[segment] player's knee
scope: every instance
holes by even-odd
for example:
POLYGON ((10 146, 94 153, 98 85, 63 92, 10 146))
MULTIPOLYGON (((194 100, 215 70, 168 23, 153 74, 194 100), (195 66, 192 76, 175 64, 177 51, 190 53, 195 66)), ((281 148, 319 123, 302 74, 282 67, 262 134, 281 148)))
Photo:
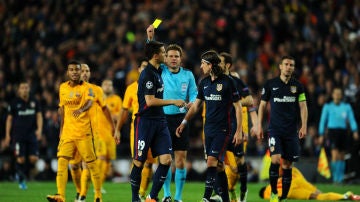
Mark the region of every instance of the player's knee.
POLYGON ((76 163, 74 164, 70 164, 70 168, 73 170, 75 170, 80 169, 81 165, 80 167, 81 163, 76 163))
POLYGON ((29 160, 31 164, 35 164, 38 160, 39 158, 36 156, 32 156, 34 155, 30 156, 29 155, 29 160))
POLYGON ((218 162, 217 158, 216 158, 212 156, 208 156, 207 161, 207 166, 210 167, 217 167, 218 166, 218 162))
POLYGON ((134 159, 133 162, 133 164, 137 167, 143 167, 144 163, 140 161, 134 159))
POLYGON ((172 161, 171 155, 162 155, 164 156, 160 156, 159 159, 160 163, 164 165, 171 165, 172 161))

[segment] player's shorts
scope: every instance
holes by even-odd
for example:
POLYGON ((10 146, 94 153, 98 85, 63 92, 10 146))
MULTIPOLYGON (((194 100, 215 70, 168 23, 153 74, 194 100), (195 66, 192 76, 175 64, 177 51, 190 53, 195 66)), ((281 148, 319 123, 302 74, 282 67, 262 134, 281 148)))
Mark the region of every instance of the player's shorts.
POLYGON ((276 131, 269 131, 269 137, 268 142, 270 153, 271 155, 280 154, 282 158, 287 160, 291 162, 297 162, 300 156, 300 142, 297 134, 296 133, 292 134, 284 132, 283 133, 276 131))
POLYGON ((230 135, 226 132, 222 132, 224 133, 218 133, 215 135, 209 135, 205 134, 205 148, 206 156, 211 156, 215 157, 221 162, 225 161, 224 160, 224 157, 229 143, 231 142, 230 139, 230 135))
POLYGON ((99 138, 99 142, 97 150, 97 155, 98 157, 102 156, 106 158, 108 160, 115 160, 116 158, 116 145, 115 141, 112 136, 108 136, 110 137, 103 137, 99 138))
POLYGON ((58 150, 57 157, 67 157, 71 159, 72 159, 77 151, 78 151, 81 157, 85 162, 89 162, 93 161, 97 159, 95 151, 95 145, 92 136, 88 136, 88 137, 79 140, 65 139, 60 139, 58 147, 58 150))
POLYGON ((341 129, 328 129, 328 136, 330 141, 330 145, 331 149, 338 149, 339 151, 343 151, 346 149, 347 141, 347 130, 341 129))
POLYGON ((185 114, 177 114, 175 115, 166 115, 166 117, 172 141, 172 146, 174 151, 182 150, 183 151, 187 151, 189 148, 189 135, 190 131, 189 126, 187 123, 180 137, 177 137, 176 134, 176 129, 178 128, 185 116, 185 114))
POLYGON ((38 142, 35 135, 30 137, 27 139, 23 139, 18 141, 15 139, 12 146, 14 150, 14 153, 16 157, 34 156, 38 156, 39 154, 38 146, 38 142))
POLYGON ((157 119, 137 116, 135 120, 134 141, 134 159, 138 160, 142 162, 145 162, 147 158, 147 153, 150 147, 152 152, 152 156, 154 157, 165 154, 172 154, 172 149, 170 133, 168 128, 167 123, 165 118, 161 119, 157 119))
MULTIPOLYGON (((130 141, 131 155, 132 159, 134 157, 133 152, 134 154, 134 148, 133 150, 134 146, 134 121, 131 122, 130 137, 130 141)), ((153 164, 157 162, 157 158, 155 158, 152 156, 151 147, 148 152, 146 162, 153 164)))
POLYGON ((232 141, 233 137, 230 138, 231 141, 229 142, 227 150, 231 152, 233 152, 236 157, 241 157, 245 155, 244 148, 244 143, 239 144, 241 145, 235 146, 234 142, 233 144, 232 141))

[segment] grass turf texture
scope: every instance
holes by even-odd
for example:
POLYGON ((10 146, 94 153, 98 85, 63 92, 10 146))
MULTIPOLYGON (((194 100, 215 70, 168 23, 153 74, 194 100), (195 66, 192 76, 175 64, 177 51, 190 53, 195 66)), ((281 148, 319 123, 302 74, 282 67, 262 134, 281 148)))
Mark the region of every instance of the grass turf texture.
MULTIPOLYGON (((0 182, 0 202, 37 202, 46 201, 46 195, 56 193, 56 186, 55 182, 31 182, 27 183, 29 189, 25 190, 20 190, 17 183, 13 182, 0 182)), ((131 201, 131 189, 129 183, 113 183, 107 182, 104 186, 107 192, 103 197, 103 202, 127 202, 131 201)), ((189 182, 185 184, 183 195, 183 202, 198 202, 202 197, 204 189, 204 183, 200 182, 189 182)), ((349 190, 360 195, 360 185, 343 185, 321 184, 317 184, 317 187, 324 192, 336 192, 342 194, 349 190)), ((266 184, 263 183, 252 183, 248 185, 248 202, 258 202, 267 201, 259 198, 258 193, 260 188, 266 184)), ((70 181, 67 185, 66 194, 66 201, 70 202, 74 201, 75 193, 75 189, 73 184, 70 181)), ((86 201, 90 202, 93 201, 93 189, 91 185, 90 187, 86 201)), ((172 182, 172 192, 174 195, 174 185, 172 182)), ((162 198, 163 195, 162 190, 158 196, 162 198)), ((303 200, 291 200, 291 202, 299 202, 303 200)))

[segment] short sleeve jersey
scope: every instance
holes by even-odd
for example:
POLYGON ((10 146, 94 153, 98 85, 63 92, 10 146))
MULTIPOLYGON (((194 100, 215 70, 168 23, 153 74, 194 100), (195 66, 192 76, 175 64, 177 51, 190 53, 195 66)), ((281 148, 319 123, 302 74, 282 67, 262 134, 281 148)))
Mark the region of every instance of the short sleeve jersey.
POLYGON ((62 130, 61 139, 81 139, 87 136, 92 135, 91 121, 90 120, 89 110, 86 111, 80 114, 80 116, 76 118, 73 116, 73 112, 79 109, 84 106, 87 100, 94 100, 94 92, 92 86, 86 82, 82 82, 78 85, 74 86, 70 86, 69 81, 60 84, 59 96, 60 100, 59 107, 64 107, 64 121, 62 130))
MULTIPOLYGON (((249 89, 243 81, 237 77, 230 75, 231 78, 235 81, 236 87, 236 88, 239 93, 240 98, 244 98, 250 95, 249 89)), ((234 125, 236 126, 236 115, 235 110, 233 107, 231 115, 231 119, 234 125)), ((233 132, 235 132, 234 130, 233 132)))
POLYGON ((105 102, 107 107, 108 107, 110 112, 112 116, 117 116, 119 115, 122 104, 122 100, 121 97, 115 94, 113 94, 105 98, 105 102))
POLYGON ((231 128, 231 119, 230 114, 233 107, 233 103, 239 101, 240 97, 233 79, 226 75, 220 74, 213 82, 210 76, 204 78, 200 83, 198 89, 198 93, 197 98, 205 101, 206 114, 205 115, 205 124, 204 129, 205 135, 209 135, 218 131, 224 133, 222 132, 226 132, 230 134, 231 128))
MULTIPOLYGON (((163 99, 179 99, 184 100, 190 102, 194 102, 196 98, 197 94, 197 88, 195 80, 193 74, 190 70, 180 67, 179 71, 175 73, 171 72, 166 65, 161 65, 162 71, 161 77, 162 77, 164 84, 164 92, 163 99)), ((187 113, 184 109, 183 111, 178 107, 174 105, 163 106, 165 114, 170 115, 183 113, 187 113)))
POLYGON ((163 99, 163 95, 164 87, 163 81, 161 77, 161 68, 157 69, 149 63, 147 67, 141 72, 138 82, 138 91, 137 93, 138 97, 139 109, 137 115, 137 116, 153 118, 165 118, 164 112, 162 106, 154 106, 150 107, 146 105, 145 95, 154 95, 156 99, 157 98, 159 99, 163 99))
POLYGON ((299 102, 306 101, 303 85, 296 79, 292 78, 286 83, 281 80, 280 77, 276 77, 276 78, 268 80, 265 84, 262 90, 262 95, 261 100, 268 102, 270 102, 270 109, 271 107, 270 115, 270 119, 269 130, 272 131, 286 132, 295 133, 297 129, 298 122, 300 117, 299 112, 299 102))
POLYGON ((35 135, 35 130, 37 129, 36 114, 41 111, 40 105, 39 104, 35 99, 31 98, 30 97, 28 101, 26 101, 18 97, 16 97, 10 104, 8 107, 8 115, 12 115, 13 118, 12 123, 11 131, 11 136, 17 140, 21 140, 25 139, 30 138, 29 134, 35 135))
POLYGON ((137 95, 138 87, 138 81, 131 83, 126 89, 122 106, 125 109, 132 110, 132 120, 136 119, 135 118, 135 115, 138 111, 139 107, 137 95))
POLYGON ((89 110, 89 115, 91 120, 91 124, 93 131, 94 137, 97 138, 103 134, 107 131, 111 133, 111 128, 105 127, 104 122, 107 120, 103 112, 102 108, 106 106, 103 91, 101 87, 93 84, 90 84, 93 90, 93 95, 94 99, 93 100, 93 104, 89 110), (104 120, 105 117, 105 121, 104 120))

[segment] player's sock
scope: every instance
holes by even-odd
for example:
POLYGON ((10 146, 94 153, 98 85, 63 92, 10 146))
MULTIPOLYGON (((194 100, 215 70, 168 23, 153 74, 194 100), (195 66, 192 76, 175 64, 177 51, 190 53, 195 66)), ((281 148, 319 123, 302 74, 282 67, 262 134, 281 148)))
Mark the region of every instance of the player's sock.
POLYGON ((73 165, 70 169, 71 176, 76 189, 76 192, 79 193, 80 193, 81 189, 81 170, 80 166, 76 165, 73 165))
POLYGON ((139 198, 139 190, 141 178, 142 167, 138 167, 135 165, 133 165, 130 175, 130 180, 132 191, 132 201, 137 201, 139 198))
POLYGON ((345 161, 338 161, 338 182, 340 183, 342 182, 344 178, 345 168, 345 161))
POLYGON ((282 187, 282 194, 281 199, 286 199, 289 191, 292 179, 292 168, 288 169, 283 169, 282 187))
POLYGON ((247 165, 245 161, 244 164, 240 165, 238 165, 238 171, 240 178, 240 182, 241 186, 240 187, 240 191, 244 193, 245 192, 247 191, 247 165))
POLYGON ((271 163, 269 171, 269 177, 271 188, 272 193, 276 194, 278 193, 277 190, 277 181, 279 177, 279 166, 280 166, 279 164, 275 164, 271 163))
POLYGON ((331 164, 331 171, 333 179, 333 182, 337 182, 337 161, 332 161, 331 164))
POLYGON ((167 175, 163 185, 164 197, 172 196, 171 195, 170 187, 172 176, 172 172, 170 168, 167 173, 167 175))
POLYGON ((141 196, 145 196, 146 192, 146 191, 148 188, 148 186, 151 180, 152 174, 152 167, 147 167, 145 166, 142 171, 141 176, 141 181, 139 193, 141 196))
POLYGON ((149 194, 152 199, 154 199, 158 197, 158 194, 162 187, 166 179, 167 174, 170 167, 170 165, 166 165, 159 163, 159 165, 155 173, 154 173, 152 189, 151 188, 150 194, 149 194))
POLYGON ((187 172, 186 168, 181 169, 177 168, 176 167, 175 176, 175 180, 176 190, 174 199, 180 201, 182 199, 182 195, 183 189, 186 179, 187 172))
POLYGON ((81 187, 80 196, 86 196, 87 194, 87 193, 89 186, 90 173, 88 168, 84 168, 81 173, 81 187))
POLYGON ((25 165, 24 163, 20 163, 16 162, 16 173, 18 178, 18 182, 20 183, 24 182, 25 178, 26 174, 25 176, 25 165))
POLYGON ((330 201, 334 201, 344 199, 344 198, 343 194, 333 193, 334 192, 329 192, 327 193, 322 193, 318 194, 318 197, 317 195, 316 200, 330 201))
POLYGON ((209 200, 214 189, 214 186, 217 173, 217 167, 208 167, 206 173, 205 190, 203 197, 204 198, 209 200))
POLYGON ((98 159, 100 160, 96 160, 98 161, 98 165, 101 179, 101 187, 103 183, 106 178, 108 170, 108 163, 107 161, 103 159, 98 159))
POLYGON ((95 198, 102 198, 101 187, 101 176, 99 169, 97 165, 98 164, 96 160, 95 161, 89 162, 87 162, 87 166, 90 172, 91 178, 93 185, 95 193, 94 199, 95 198))
POLYGON ((225 171, 222 171, 217 173, 217 176, 215 184, 217 184, 216 188, 217 188, 216 194, 217 192, 221 197, 223 201, 230 201, 228 191, 228 184, 226 175, 225 171))
POLYGON ((233 172, 233 171, 230 166, 225 166, 225 172, 227 177, 228 183, 228 189, 230 190, 234 190, 235 188, 235 187, 238 177, 237 173, 233 172))
POLYGON ((65 191, 68 178, 68 168, 69 160, 68 160, 64 158, 60 157, 59 159, 58 157, 58 167, 56 181, 57 186, 58 194, 64 197, 65 197, 65 191))

